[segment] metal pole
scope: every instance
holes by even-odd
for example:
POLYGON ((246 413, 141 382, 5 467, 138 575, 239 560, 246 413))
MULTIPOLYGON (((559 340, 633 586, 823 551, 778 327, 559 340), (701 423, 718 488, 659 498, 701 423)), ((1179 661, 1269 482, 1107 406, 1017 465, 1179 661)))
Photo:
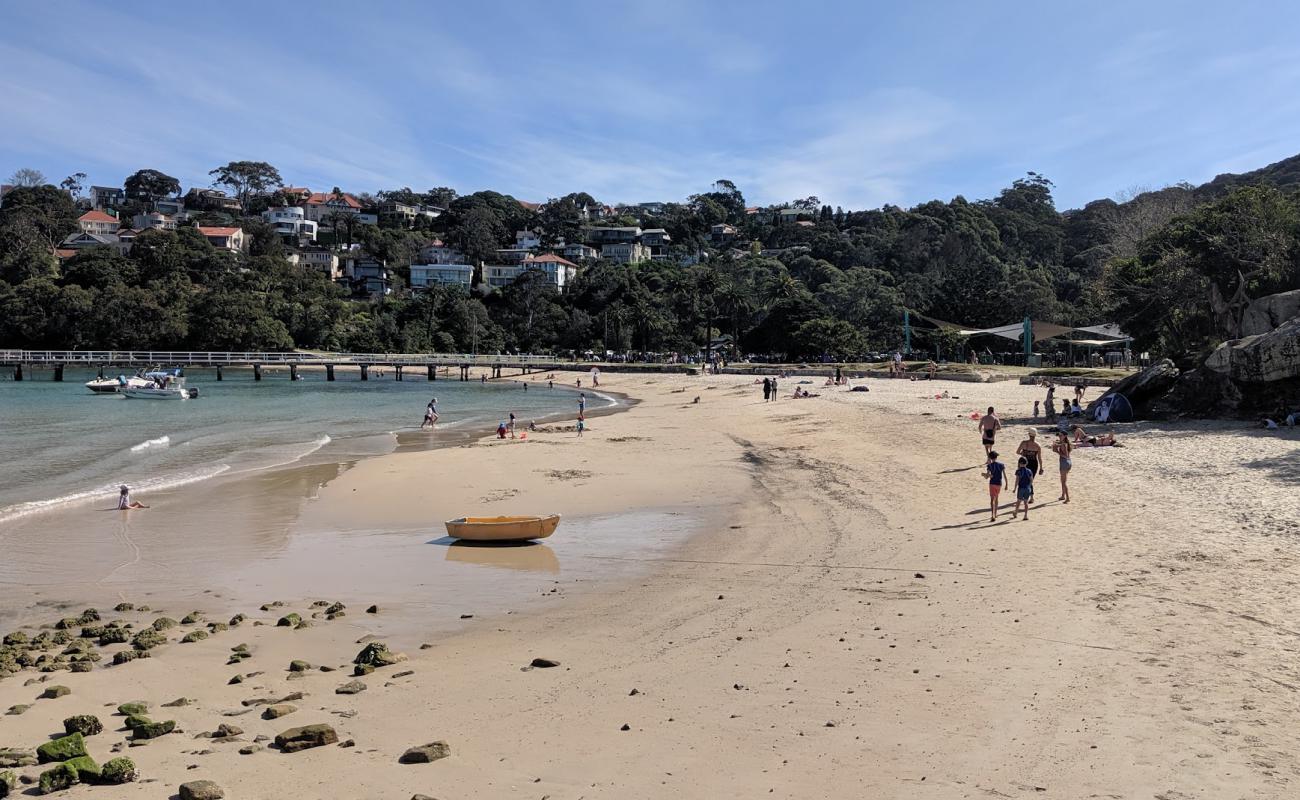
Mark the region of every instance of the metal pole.
POLYGON ((905 309, 903 313, 903 322, 905 342, 905 353, 909 355, 912 353, 911 340, 910 312, 905 309))

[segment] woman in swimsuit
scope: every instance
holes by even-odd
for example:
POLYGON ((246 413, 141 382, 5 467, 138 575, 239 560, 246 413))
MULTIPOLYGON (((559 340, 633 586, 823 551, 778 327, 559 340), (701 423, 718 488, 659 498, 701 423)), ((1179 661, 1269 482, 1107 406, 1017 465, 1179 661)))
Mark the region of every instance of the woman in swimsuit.
MULTIPOLYGON (((1017 454, 1024 457, 1026 461, 1026 466, 1035 476, 1043 474, 1043 468, 1040 462, 1041 452, 1041 447, 1036 441, 1036 432, 1030 429, 1027 439, 1021 442, 1017 450, 1017 454)), ((1028 501, 1032 503, 1032 490, 1028 501)))
POLYGON ((1068 504, 1070 498, 1068 484, 1068 475, 1072 465, 1070 440, 1066 432, 1060 432, 1056 443, 1052 447, 1053 451, 1057 453, 1059 457, 1060 480, 1062 493, 1059 499, 1068 504))
POLYGON ((120 488, 119 502, 117 508, 119 510, 145 509, 149 507, 131 499, 129 487, 123 484, 120 488))

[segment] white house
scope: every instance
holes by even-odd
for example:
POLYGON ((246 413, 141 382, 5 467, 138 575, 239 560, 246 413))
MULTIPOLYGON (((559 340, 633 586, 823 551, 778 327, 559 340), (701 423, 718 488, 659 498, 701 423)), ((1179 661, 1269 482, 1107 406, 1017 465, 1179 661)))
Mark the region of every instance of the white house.
POLYGON ((247 244, 244 232, 238 227, 217 227, 197 226, 198 231, 215 247, 232 252, 244 252, 247 244))
POLYGON ((91 210, 78 217, 78 225, 83 232, 91 234, 115 234, 120 226, 119 220, 113 216, 97 210, 91 210))
POLYGON ((342 275, 339 257, 335 252, 322 249, 306 249, 297 253, 297 264, 304 268, 320 271, 332 280, 338 280, 342 275))
POLYGON ((273 227, 281 236, 294 238, 298 241, 316 242, 318 223, 307 218, 304 208, 292 206, 270 208, 262 213, 263 219, 273 227))
POLYGON ((484 280, 489 286, 500 288, 511 284, 521 275, 530 270, 539 270, 546 278, 548 282, 558 290, 563 290, 574 278, 578 269, 577 265, 553 254, 545 254, 524 261, 518 264, 492 265, 484 267, 484 280))
POLYGON ((638 242, 630 242, 628 243, 611 243, 602 245, 601 252, 601 258, 617 263, 637 263, 650 260, 650 250, 638 242))
POLYGON ((139 214, 133 217, 132 226, 138 230, 154 229, 173 230, 177 229, 177 222, 175 218, 155 211, 144 214, 139 214))
POLYGON ((572 261, 587 259, 594 259, 598 258, 600 254, 597 249, 588 245, 580 243, 566 244, 561 251, 564 257, 572 261))
POLYGON ((464 254, 454 247, 445 244, 440 239, 434 239, 423 246, 418 253, 418 258, 422 264, 463 264, 466 260, 464 254))
POLYGON ((410 268, 410 286, 414 289, 425 289, 435 285, 445 285, 460 286, 468 291, 472 286, 473 267, 466 264, 412 264, 410 268))
POLYGON ((533 250, 541 247, 541 238, 537 232, 530 230, 517 231, 515 236, 516 242, 515 247, 521 249, 533 250))

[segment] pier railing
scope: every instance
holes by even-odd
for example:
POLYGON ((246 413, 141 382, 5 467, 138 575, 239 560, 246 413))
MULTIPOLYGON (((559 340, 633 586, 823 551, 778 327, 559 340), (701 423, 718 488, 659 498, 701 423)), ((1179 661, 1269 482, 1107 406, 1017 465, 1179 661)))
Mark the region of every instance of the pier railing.
POLYGON ((303 365, 358 365, 363 364, 388 365, 501 365, 560 364, 569 362, 566 358, 541 355, 519 355, 376 353, 245 352, 153 351, 108 351, 0 350, 0 362, 34 364, 72 364, 207 365, 215 366, 260 364, 265 365, 284 364, 303 365))

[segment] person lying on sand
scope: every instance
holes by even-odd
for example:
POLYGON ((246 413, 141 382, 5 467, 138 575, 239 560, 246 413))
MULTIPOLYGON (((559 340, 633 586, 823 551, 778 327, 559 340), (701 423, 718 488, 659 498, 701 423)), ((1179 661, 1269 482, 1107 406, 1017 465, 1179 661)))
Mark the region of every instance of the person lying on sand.
POLYGON ((1087 435, 1081 426, 1076 425, 1071 427, 1074 434, 1073 443, 1081 447, 1090 446, 1094 447, 1117 446, 1122 446, 1117 441, 1113 433, 1106 433, 1099 435, 1087 435))
POLYGON ((130 489, 126 484, 120 487, 120 492, 117 510, 124 510, 147 509, 148 507, 137 501, 132 500, 130 494, 130 489))

